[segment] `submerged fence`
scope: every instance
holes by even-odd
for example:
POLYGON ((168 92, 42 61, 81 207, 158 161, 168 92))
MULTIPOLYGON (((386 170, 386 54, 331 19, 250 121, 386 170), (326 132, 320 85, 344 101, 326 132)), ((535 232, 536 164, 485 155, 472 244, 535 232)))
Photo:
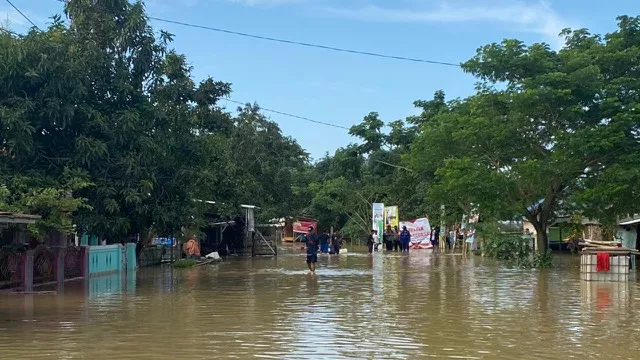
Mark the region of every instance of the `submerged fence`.
POLYGON ((68 280, 114 273, 135 269, 137 263, 136 259, 135 244, 131 243, 124 245, 52 247, 40 245, 33 249, 22 251, 13 251, 6 249, 0 249, 0 290, 13 290, 32 291, 34 286, 49 284, 61 284, 68 280))

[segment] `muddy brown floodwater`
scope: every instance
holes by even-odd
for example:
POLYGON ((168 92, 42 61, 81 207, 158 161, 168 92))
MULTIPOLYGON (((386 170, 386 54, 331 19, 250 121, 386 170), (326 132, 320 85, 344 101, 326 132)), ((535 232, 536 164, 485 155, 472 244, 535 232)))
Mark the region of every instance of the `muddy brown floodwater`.
POLYGON ((0 359, 240 359, 261 358, 284 359, 570 359, 640 359, 640 289, 635 280, 627 284, 583 283, 579 278, 577 257, 557 256, 555 269, 544 272, 505 268, 477 258, 433 254, 429 251, 414 251, 408 255, 392 254, 320 256, 318 274, 313 276, 305 272, 304 255, 292 254, 260 259, 231 258, 215 266, 176 270, 166 267, 141 270, 123 280, 118 275, 93 281, 86 286, 68 283, 62 295, 0 296, 0 359))

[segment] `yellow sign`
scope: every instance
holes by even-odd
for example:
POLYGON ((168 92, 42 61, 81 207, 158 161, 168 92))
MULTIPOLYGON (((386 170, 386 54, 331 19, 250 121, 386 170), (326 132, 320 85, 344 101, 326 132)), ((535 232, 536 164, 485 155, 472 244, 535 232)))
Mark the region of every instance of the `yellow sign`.
POLYGON ((385 228, 389 225, 393 228, 399 226, 398 206, 388 206, 384 208, 384 214, 385 228))

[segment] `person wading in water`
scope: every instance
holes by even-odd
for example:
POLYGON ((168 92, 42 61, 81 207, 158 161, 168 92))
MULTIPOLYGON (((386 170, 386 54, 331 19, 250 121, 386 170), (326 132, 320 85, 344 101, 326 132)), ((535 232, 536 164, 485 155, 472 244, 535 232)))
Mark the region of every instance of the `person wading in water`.
POLYGON ((307 237, 307 241, 306 246, 307 256, 306 260, 309 270, 313 273, 315 272, 317 261, 317 255, 319 248, 319 241, 318 236, 315 232, 313 227, 309 227, 309 234, 307 237))
POLYGON ((393 240, 394 251, 402 251, 402 246, 399 237, 399 231, 397 226, 395 226, 393 231, 394 235, 393 240))
POLYGON ((340 236, 336 234, 333 234, 331 238, 331 249, 330 254, 339 254, 340 250, 340 239, 339 241, 340 236))
POLYGON ((370 235, 368 236, 367 241, 368 252, 371 254, 373 251, 374 244, 375 242, 375 238, 374 236, 376 232, 376 230, 372 230, 370 235))
POLYGON ((402 251, 405 252, 409 252, 409 248, 411 236, 409 231, 408 231, 406 226, 403 226, 402 232, 401 232, 399 237, 402 244, 402 251))
POLYGON ((386 251, 393 251, 394 233, 391 227, 391 225, 388 225, 384 233, 384 241, 386 249, 386 251))

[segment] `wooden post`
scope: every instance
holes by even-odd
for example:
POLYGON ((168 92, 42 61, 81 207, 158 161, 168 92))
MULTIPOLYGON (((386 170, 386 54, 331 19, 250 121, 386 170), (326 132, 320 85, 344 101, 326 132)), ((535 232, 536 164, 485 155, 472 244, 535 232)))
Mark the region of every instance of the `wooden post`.
POLYGON ((445 252, 446 250, 446 243, 445 245, 446 239, 445 218, 445 206, 443 203, 441 206, 441 214, 439 239, 438 240, 439 242, 440 252, 445 252))
POLYGON ((62 291, 64 287, 64 272, 65 258, 66 248, 59 247, 56 251, 54 255, 54 272, 58 289, 58 291, 62 291))
MULTIPOLYGON (((466 231, 463 231, 463 242, 462 246, 463 250, 463 255, 466 257, 468 249, 467 240, 466 242, 467 236, 467 235, 466 231)), ((462 229, 465 230, 467 229, 462 229)))
POLYGON ((276 228, 275 231, 275 235, 273 243, 273 247, 274 255, 275 256, 277 257, 278 251, 277 252, 278 245, 280 242, 281 233, 279 228, 276 228))
POLYGON ((27 250, 25 254, 23 255, 22 260, 22 284, 24 292, 31 292, 33 289, 33 278, 34 256, 34 250, 27 250))
POLYGON ((330 230, 329 253, 331 253, 334 248, 335 248, 333 242, 334 227, 332 226, 331 225, 330 230))
POLYGON ((88 246, 85 246, 81 247, 81 262, 82 266, 81 271, 81 276, 85 278, 88 282, 89 276, 89 265, 90 249, 88 246))
POLYGON ((170 258, 170 263, 174 263, 175 259, 174 260, 174 256, 176 241, 175 237, 172 237, 170 245, 170 253, 171 251, 170 258))

